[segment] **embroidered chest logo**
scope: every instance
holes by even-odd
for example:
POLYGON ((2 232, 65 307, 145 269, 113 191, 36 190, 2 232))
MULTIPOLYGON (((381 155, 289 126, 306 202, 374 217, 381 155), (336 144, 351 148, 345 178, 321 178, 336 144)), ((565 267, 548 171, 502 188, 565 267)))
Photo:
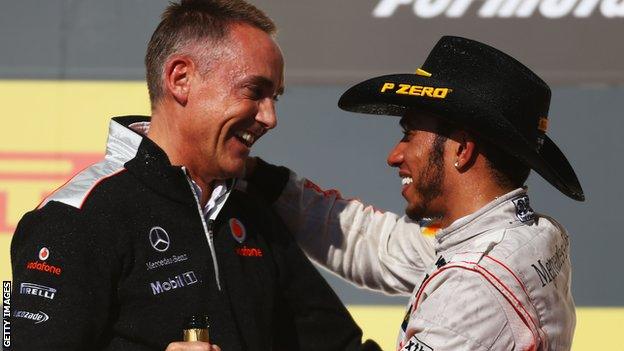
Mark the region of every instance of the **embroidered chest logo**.
POLYGON ((26 269, 32 270, 36 270, 48 273, 55 275, 60 276, 62 272, 62 268, 58 266, 52 265, 45 262, 50 256, 50 252, 47 247, 43 247, 39 250, 38 255, 39 261, 35 261, 27 262, 26 269))
POLYGON ((33 321, 34 321, 34 324, 37 324, 45 322, 49 320, 49 316, 44 312, 40 311, 37 313, 26 311, 17 310, 13 315, 14 317, 26 319, 33 321))
POLYGON ((43 261, 47 260, 50 254, 50 253, 47 247, 42 247, 39 252, 39 258, 42 262, 43 261))
POLYGON ((245 241, 247 233, 245 227, 242 222, 235 218, 231 218, 229 221, 229 225, 231 233, 233 237, 237 242, 242 243, 245 241))
POLYGON ((20 294, 38 296, 44 298, 53 300, 57 291, 55 288, 50 287, 32 283, 28 283, 24 282, 26 283, 21 283, 20 288, 20 294))
POLYGON ((167 232, 161 227, 155 226, 150 229, 149 236, 149 240, 151 245, 156 251, 163 252, 167 251, 170 245, 170 239, 167 232))
POLYGON ((420 340, 415 336, 412 336, 401 350, 402 351, 433 351, 434 349, 426 344, 420 340))
POLYGON ((439 257, 435 263, 437 269, 443 268, 442 267, 447 264, 446 260, 441 256, 439 256, 439 257))
POLYGON ((199 281, 194 271, 189 271, 184 273, 176 275, 172 278, 170 277, 164 280, 158 280, 150 283, 153 295, 157 295, 171 290, 183 288, 187 286, 195 284, 199 281))
POLYGON ((535 214, 533 210, 530 206, 528 196, 522 196, 512 200, 513 204, 515 205, 517 218, 522 222, 526 222, 534 220, 535 214))

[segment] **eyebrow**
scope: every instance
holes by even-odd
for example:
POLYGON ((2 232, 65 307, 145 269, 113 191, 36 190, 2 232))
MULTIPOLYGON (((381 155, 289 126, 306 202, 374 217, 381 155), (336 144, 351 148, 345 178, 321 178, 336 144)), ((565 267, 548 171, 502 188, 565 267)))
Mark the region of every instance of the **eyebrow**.
MULTIPOLYGON (((263 76, 262 76, 255 75, 250 77, 248 81, 266 88, 273 88, 274 86, 274 82, 269 79, 263 76)), ((283 86, 280 86, 276 92, 277 95, 281 95, 285 92, 283 91, 285 90, 283 86)))

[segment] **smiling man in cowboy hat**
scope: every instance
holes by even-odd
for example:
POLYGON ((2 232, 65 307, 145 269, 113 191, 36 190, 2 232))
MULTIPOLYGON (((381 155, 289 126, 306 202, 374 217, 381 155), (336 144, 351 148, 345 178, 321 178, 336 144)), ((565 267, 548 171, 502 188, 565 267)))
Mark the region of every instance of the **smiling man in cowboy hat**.
POLYGON ((438 42, 421 68, 414 74, 395 74, 372 78, 350 88, 340 99, 339 106, 344 110, 369 114, 399 116, 405 135, 389 153, 388 165, 398 168, 402 181, 402 194, 407 202, 406 217, 379 211, 356 200, 344 200, 337 191, 326 191, 282 167, 271 166, 258 159, 248 162, 254 170, 249 179, 264 189, 266 198, 275 202, 275 207, 309 255, 326 267, 358 285, 390 293, 403 293, 411 296, 397 343, 398 350, 570 350, 575 323, 575 311, 570 289, 569 239, 565 229, 553 219, 531 210, 525 184, 531 168, 571 199, 584 201, 583 191, 571 166, 562 153, 546 135, 551 90, 539 77, 513 58, 489 46, 469 39, 446 36, 438 42), (434 240, 420 234, 437 230, 434 240))

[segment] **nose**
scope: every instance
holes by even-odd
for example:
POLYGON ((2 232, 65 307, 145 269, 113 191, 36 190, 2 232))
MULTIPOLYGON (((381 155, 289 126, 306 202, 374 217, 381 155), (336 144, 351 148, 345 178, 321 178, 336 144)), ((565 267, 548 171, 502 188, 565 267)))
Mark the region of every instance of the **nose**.
POLYGON ((403 142, 398 142, 390 151, 387 157, 387 164, 391 167, 398 167, 403 163, 404 157, 403 151, 405 146, 403 142))
POLYGON ((275 128, 277 124, 277 117, 275 109, 275 104, 274 100, 270 98, 265 98, 260 104, 256 117, 256 121, 263 125, 264 128, 268 130, 275 128))

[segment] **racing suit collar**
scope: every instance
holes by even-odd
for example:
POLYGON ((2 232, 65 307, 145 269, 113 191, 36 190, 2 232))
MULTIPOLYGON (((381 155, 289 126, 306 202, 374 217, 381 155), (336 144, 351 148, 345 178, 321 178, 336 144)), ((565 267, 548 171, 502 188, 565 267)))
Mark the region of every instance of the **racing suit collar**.
MULTIPOLYGON (((152 190, 178 202, 191 204, 195 207, 195 190, 189 184, 188 176, 183 167, 171 165, 169 158, 160 147, 145 135, 149 129, 150 117, 146 116, 124 116, 112 118, 109 139, 106 150, 136 149, 136 156, 124 164, 126 168, 152 190)), ((234 179, 225 181, 225 192, 229 194, 234 186, 234 179)), ((223 194, 218 195, 223 198, 223 202, 228 197, 223 194)))
POLYGON ((514 190, 494 200, 475 212, 459 219, 454 222, 448 227, 442 229, 436 233, 435 240, 436 238, 435 248, 437 253, 444 251, 452 247, 456 247, 474 237, 499 227, 501 222, 507 222, 509 223, 527 221, 528 216, 520 218, 517 202, 521 200, 526 203, 528 209, 532 212, 528 206, 527 188, 523 187, 514 190))

